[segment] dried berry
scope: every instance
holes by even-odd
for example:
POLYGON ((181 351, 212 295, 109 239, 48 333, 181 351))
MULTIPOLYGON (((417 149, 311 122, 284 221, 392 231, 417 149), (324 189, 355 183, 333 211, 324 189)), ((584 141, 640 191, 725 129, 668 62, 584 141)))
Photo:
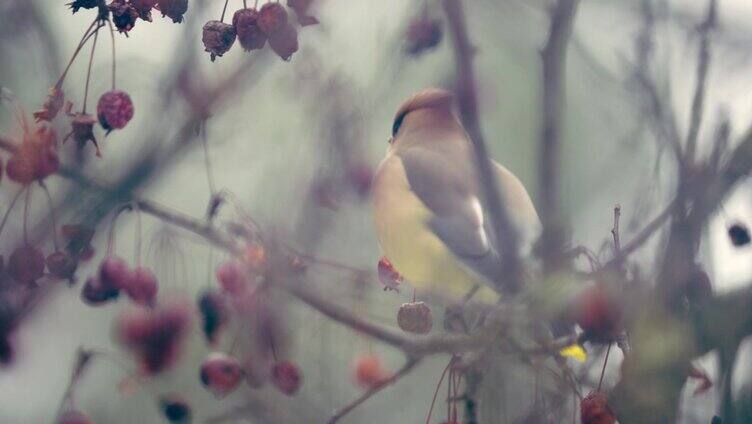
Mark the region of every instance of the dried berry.
POLYGON ((407 32, 405 49, 408 54, 416 56, 435 47, 440 43, 442 36, 442 30, 441 23, 437 20, 425 17, 421 17, 412 21, 409 25, 407 32))
POLYGON ((35 175, 35 171, 33 163, 23 155, 19 154, 15 154, 7 161, 6 171, 8 178, 20 184, 30 184, 34 179, 35 175))
POLYGON ((28 245, 15 249, 9 258, 7 267, 9 275, 16 281, 23 284, 30 284, 35 282, 44 275, 45 263, 45 259, 40 250, 28 245))
POLYGON ((191 420, 191 408, 187 402, 181 398, 173 395, 161 399, 160 404, 161 409, 167 421, 173 424, 188 424, 191 420))
POLYGON ((131 5, 135 8, 138 13, 140 18, 145 21, 152 22, 151 10, 156 6, 157 0, 128 0, 131 5))
POLYGON ((191 323, 191 308, 186 302, 172 302, 155 309, 139 308, 125 312, 119 317, 117 325, 117 337, 134 355, 138 359, 142 373, 150 375, 156 374, 171 366, 178 358, 184 341, 189 332, 191 323))
POLYGON ((284 29, 288 22, 287 12, 281 4, 274 2, 268 2, 261 7, 259 11, 258 24, 261 30, 268 36, 270 36, 284 29))
POLYGON ((74 410, 70 410, 62 414, 60 418, 57 422, 57 424, 94 424, 92 420, 82 413, 74 410))
POLYGON ((46 260, 47 267, 50 273, 58 278, 67 279, 71 279, 76 271, 78 264, 76 260, 68 254, 64 252, 54 252, 47 257, 46 260))
POLYGON ((87 9, 92 9, 98 7, 100 0, 75 0, 67 5, 72 8, 72 13, 76 13, 80 8, 87 9))
POLYGON ((136 21, 140 15, 138 10, 132 5, 124 0, 114 0, 108 7, 112 15, 112 21, 119 32, 127 34, 135 25, 136 21))
POLYGON ((749 244, 751 240, 749 230, 747 226, 742 223, 738 222, 728 227, 728 235, 731 241, 734 246, 739 247, 749 244))
MULTIPOLYGON (((269 39, 269 44, 273 51, 281 58, 287 62, 298 49, 297 30, 290 24, 286 24, 284 27, 274 33, 268 35, 269 39)), ((269 4, 277 4, 275 3, 266 3, 269 4)))
POLYGON ((432 313, 429 307, 423 302, 414 302, 401 305, 397 315, 397 321, 400 328, 406 332, 420 334, 426 334, 431 331, 433 320, 432 313))
POLYGON ((132 272, 127 284, 124 288, 127 295, 136 303, 142 305, 153 305, 155 301, 158 290, 158 283, 154 274, 147 268, 141 267, 137 267, 132 272))
POLYGON ((62 108, 64 103, 64 95, 62 90, 57 87, 52 87, 48 95, 44 104, 41 109, 34 112, 33 115, 37 123, 44 121, 52 121, 57 115, 62 108))
POLYGON ((233 17, 233 22, 240 45, 247 51, 250 51, 263 48, 266 43, 267 37, 258 25, 258 12, 254 9, 249 8, 238 10, 233 17))
POLYGON ((66 242, 66 250, 73 256, 79 256, 85 251, 91 248, 90 244, 94 234, 94 229, 82 224, 70 224, 61 226, 61 233, 66 242))
POLYGON ((272 367, 271 377, 274 384, 282 393, 292 396, 299 390, 302 382, 302 375, 297 365, 289 361, 281 361, 274 364, 272 367))
POLYGON ((89 277, 84 284, 81 294, 82 301, 91 306, 98 306, 118 298, 121 290, 102 283, 102 282, 98 277, 89 277))
POLYGON ((594 392, 589 393, 585 398, 583 398, 580 405, 581 419, 581 424, 614 424, 616 421, 615 416, 608 405, 608 401, 606 396, 603 392, 594 392))
POLYGON ((199 297, 198 304, 199 310, 201 314, 203 323, 202 328, 208 342, 213 345, 217 343, 219 338, 220 333, 228 321, 228 311, 223 297, 217 291, 206 291, 199 297))
POLYGON ((250 283, 247 270, 245 268, 238 260, 231 260, 222 264, 221 264, 217 270, 217 278, 222 289, 228 293, 234 295, 240 295, 246 292, 250 286, 250 283))
POLYGON ((129 286, 132 275, 130 268, 124 260, 118 257, 112 256, 107 257, 101 262, 99 270, 99 278, 104 286, 115 289, 124 289, 129 286))
POLYGON ((157 5, 163 16, 166 16, 172 19, 174 23, 178 23, 182 22, 183 16, 186 12, 188 8, 188 0, 158 0, 157 5))
POLYGON ((91 114, 78 113, 73 115, 73 118, 71 122, 71 132, 65 137, 64 141, 71 138, 80 145, 83 145, 89 141, 93 143, 96 149, 96 155, 101 157, 101 154, 98 143, 93 132, 93 128, 97 121, 91 114))
POLYGON ((237 388, 243 376, 243 371, 240 362, 235 358, 222 353, 216 352, 210 354, 201 365, 200 374, 201 383, 210 390, 216 397, 220 398, 225 396, 237 388))
POLYGON ((205 51, 210 53, 211 61, 215 61, 216 57, 220 57, 230 49, 234 43, 236 38, 236 31, 234 26, 220 21, 213 20, 206 23, 203 28, 202 39, 205 49, 205 51))
POLYGON ((97 114, 99 121, 102 126, 108 133, 114 129, 123 129, 134 116, 134 108, 130 96, 126 93, 120 90, 111 90, 100 97, 97 107, 97 114))
POLYGON ((369 389, 377 387, 383 384, 389 377, 388 373, 384 370, 380 358, 374 355, 365 355, 357 358, 354 363, 354 377, 357 384, 364 388, 369 389))
POLYGON ((297 20, 301 26, 305 26, 317 24, 320 22, 314 17, 309 15, 309 10, 314 0, 288 0, 287 5, 295 12, 297 20))
POLYGON ((582 328, 585 333, 585 338, 590 341, 607 343, 613 341, 621 332, 622 311, 621 306, 613 295, 602 285, 599 284, 584 290, 576 303, 574 314, 577 324, 582 328))
POLYGON ((398 288, 403 280, 403 278, 391 263, 388 258, 382 257, 378 263, 378 276, 380 281, 384 286, 384 290, 392 290, 399 291, 398 288))

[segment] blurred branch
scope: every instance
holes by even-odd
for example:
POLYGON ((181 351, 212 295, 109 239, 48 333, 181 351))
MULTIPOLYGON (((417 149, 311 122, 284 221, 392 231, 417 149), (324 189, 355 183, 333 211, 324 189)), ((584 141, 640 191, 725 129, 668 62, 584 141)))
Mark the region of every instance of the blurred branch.
POLYGON ((706 91, 706 81, 711 57, 710 34, 716 25, 717 5, 717 0, 711 0, 708 5, 708 12, 705 20, 698 28, 698 32, 700 37, 700 41, 697 65, 697 78, 695 90, 691 108, 691 115, 686 145, 685 160, 690 164, 694 159, 699 130, 703 119, 703 109, 706 91))
POLYGON ((337 422, 361 404, 366 401, 386 387, 393 384, 406 375, 419 363, 419 359, 409 358, 402 368, 393 375, 367 391, 347 405, 336 412, 327 423, 330 424, 334 424, 337 422))
POLYGON ((552 10, 549 37, 541 53, 542 59, 542 130, 539 142, 539 156, 538 169, 539 175, 540 211, 543 230, 541 237, 541 252, 545 272, 551 272, 560 267, 561 253, 563 242, 563 220, 559 206, 560 161, 562 138, 562 107, 564 103, 564 93, 566 61, 566 49, 572 30, 573 22, 578 0, 559 0, 552 10))
POLYGON ((465 15, 460 0, 443 0, 444 11, 447 17, 454 48, 456 65, 456 94, 462 121, 470 137, 474 150, 481 187, 493 228, 493 235, 502 259, 502 275, 509 276, 502 281, 496 281, 498 291, 509 294, 515 293, 521 288, 522 268, 518 255, 517 242, 517 234, 512 225, 494 172, 478 117, 477 90, 473 67, 473 57, 476 52, 469 39, 465 19, 465 15))

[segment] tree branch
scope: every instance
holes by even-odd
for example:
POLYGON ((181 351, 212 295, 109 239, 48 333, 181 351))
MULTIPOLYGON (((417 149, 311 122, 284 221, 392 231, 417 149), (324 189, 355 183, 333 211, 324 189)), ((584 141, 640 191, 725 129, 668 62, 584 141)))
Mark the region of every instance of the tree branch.
POLYGON ((698 32, 700 36, 700 41, 697 65, 697 78, 691 110, 691 114, 684 159, 685 163, 692 163, 694 159, 699 130, 702 123, 704 102, 706 91, 706 83, 711 54, 710 35, 716 24, 717 8, 717 0, 710 0, 708 6, 708 12, 705 20, 698 28, 698 32))

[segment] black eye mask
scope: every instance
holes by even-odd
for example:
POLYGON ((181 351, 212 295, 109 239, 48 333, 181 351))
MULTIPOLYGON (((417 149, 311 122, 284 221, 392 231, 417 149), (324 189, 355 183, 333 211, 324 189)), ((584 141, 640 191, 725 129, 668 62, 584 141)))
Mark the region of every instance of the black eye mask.
POLYGON ((392 132, 392 137, 395 137, 401 126, 403 122, 405 117, 408 113, 407 111, 401 114, 395 118, 393 125, 392 132))

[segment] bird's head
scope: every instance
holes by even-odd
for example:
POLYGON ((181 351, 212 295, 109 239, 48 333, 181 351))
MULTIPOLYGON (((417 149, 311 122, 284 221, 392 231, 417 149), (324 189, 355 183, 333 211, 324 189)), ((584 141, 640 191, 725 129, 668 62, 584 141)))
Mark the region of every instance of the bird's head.
POLYGON ((401 104, 394 118, 392 128, 392 135, 389 141, 391 148, 397 148, 423 141, 423 140, 434 141, 442 139, 444 137, 435 137, 442 131, 450 131, 461 130, 461 126, 453 111, 454 97, 450 91, 439 88, 429 88, 416 93, 401 104))

